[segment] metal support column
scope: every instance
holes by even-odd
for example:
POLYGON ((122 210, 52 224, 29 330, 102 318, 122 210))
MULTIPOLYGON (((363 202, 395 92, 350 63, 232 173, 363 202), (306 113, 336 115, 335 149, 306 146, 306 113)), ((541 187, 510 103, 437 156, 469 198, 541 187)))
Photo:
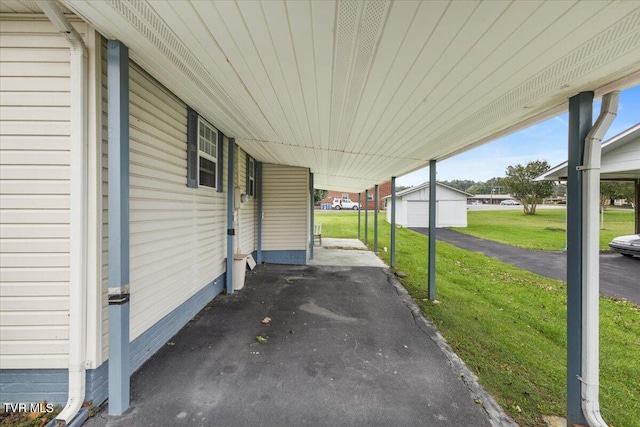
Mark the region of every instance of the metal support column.
POLYGON ((262 264, 262 237, 263 215, 263 205, 262 182, 262 162, 257 162, 256 167, 256 176, 257 206, 257 244, 256 242, 257 250, 257 259, 256 261, 258 265, 262 264))
POLYGON ((431 159, 429 166, 430 177, 429 184, 429 217, 428 240, 428 296, 429 300, 434 301, 436 298, 435 278, 436 248, 436 168, 436 161, 431 159))
POLYGON ((379 200, 379 186, 375 184, 374 191, 374 242, 373 249, 374 253, 378 253, 378 222, 379 200))
POLYGON ((108 43, 108 182, 108 254, 109 354, 108 379, 109 415, 120 415, 129 407, 130 401, 129 309, 130 293, 129 285, 130 275, 129 250, 130 243, 129 226, 129 65, 128 48, 119 41, 111 40, 108 43))
POLYGON ((396 177, 391 177, 391 219, 390 242, 390 266, 395 268, 396 231, 396 177))
POLYGON ((314 177, 313 173, 309 172, 309 183, 310 205, 310 231, 309 229, 310 236, 309 255, 309 259, 314 259, 314 177))
POLYGON ((234 251, 234 239, 235 233, 234 224, 235 208, 234 210, 235 192, 234 174, 235 164, 235 138, 228 138, 228 153, 227 196, 227 251, 226 274, 226 290, 227 294, 233 294, 233 273, 234 251))
POLYGON ((368 245, 368 190, 365 190, 365 205, 364 226, 364 241, 365 245, 368 245))
POLYGON ((582 373, 582 276, 583 261, 582 257, 583 203, 583 187, 581 172, 576 169, 582 164, 586 137, 592 126, 592 114, 593 92, 583 92, 569 99, 568 163, 567 194, 567 425, 572 426, 576 424, 588 425, 582 412, 581 385, 579 378, 582 373))
POLYGON ((361 237, 361 210, 362 206, 361 199, 361 193, 358 193, 358 207, 359 205, 358 212, 358 238, 360 241, 361 237))

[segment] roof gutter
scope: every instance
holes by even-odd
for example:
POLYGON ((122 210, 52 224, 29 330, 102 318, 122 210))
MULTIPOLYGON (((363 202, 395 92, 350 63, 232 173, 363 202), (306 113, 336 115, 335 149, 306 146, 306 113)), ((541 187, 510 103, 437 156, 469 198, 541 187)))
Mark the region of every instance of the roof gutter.
POLYGON ((583 183, 583 199, 584 203, 583 218, 583 246, 582 250, 583 264, 582 276, 583 278, 582 295, 583 306, 582 311, 582 373, 581 380, 582 410, 586 420, 591 427, 608 427, 601 415, 599 405, 599 226, 600 188, 601 146, 603 138, 617 114, 619 91, 605 94, 602 100, 600 115, 586 138, 583 165, 578 168, 582 171, 583 183))
POLYGON ((65 426, 75 418, 82 406, 85 396, 86 326, 86 290, 87 248, 87 169, 86 165, 87 141, 87 107, 88 103, 87 68, 87 49, 81 37, 64 15, 56 1, 52 0, 44 0, 37 3, 45 14, 70 45, 70 166, 70 267, 69 290, 69 382, 68 402, 56 419, 58 426, 65 426))

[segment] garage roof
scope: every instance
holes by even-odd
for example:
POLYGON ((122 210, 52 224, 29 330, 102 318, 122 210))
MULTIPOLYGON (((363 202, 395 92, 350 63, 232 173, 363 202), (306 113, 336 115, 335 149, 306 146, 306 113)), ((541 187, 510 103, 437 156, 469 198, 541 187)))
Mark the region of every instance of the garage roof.
POLYGON ((228 1, 190 0, 177 1, 61 0, 109 38, 121 40, 130 48, 130 57, 260 161, 307 167, 315 174, 315 187, 357 192, 424 166, 432 159, 441 160, 567 110, 567 97, 591 89, 599 96, 614 89, 621 89, 640 83, 640 3, 599 1, 487 1, 310 1, 228 1))
MULTIPOLYGON (((429 187, 429 181, 421 184, 405 189, 396 193, 396 197, 400 197, 429 187)), ((472 197, 473 194, 468 193, 456 188, 440 183, 436 183, 437 185, 459 193, 467 197, 472 197)), ((383 198, 386 199, 392 196, 388 195, 383 198)))
MULTIPOLYGON (((601 179, 607 180, 626 179, 640 179, 640 123, 632 127, 606 141, 602 144, 601 165, 601 179)), ((537 180, 566 181, 567 177, 567 161, 554 167, 536 179, 537 180)))

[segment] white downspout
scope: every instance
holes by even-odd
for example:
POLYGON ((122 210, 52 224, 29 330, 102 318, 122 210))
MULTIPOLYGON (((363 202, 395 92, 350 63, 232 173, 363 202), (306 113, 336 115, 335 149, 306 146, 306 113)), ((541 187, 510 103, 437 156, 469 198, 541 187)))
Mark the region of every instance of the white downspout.
POLYGON ((38 2, 44 13, 70 44, 70 169, 70 268, 69 291, 69 391, 67 404, 56 419, 59 426, 67 425, 78 413, 84 401, 85 395, 86 327, 86 280, 87 258, 87 170, 86 164, 88 87, 87 86, 87 49, 81 37, 66 18, 55 0, 43 0, 38 2))
POLYGON ((594 126, 586 137, 583 164, 580 168, 583 173, 583 198, 584 202, 583 217, 583 267, 582 274, 583 278, 582 297, 583 302, 582 315, 582 375, 580 379, 582 384, 582 411, 590 427, 608 427, 601 415, 599 405, 599 245, 600 174, 601 160, 601 143, 604 136, 616 116, 619 96, 619 92, 612 92, 603 96, 600 114, 594 126))

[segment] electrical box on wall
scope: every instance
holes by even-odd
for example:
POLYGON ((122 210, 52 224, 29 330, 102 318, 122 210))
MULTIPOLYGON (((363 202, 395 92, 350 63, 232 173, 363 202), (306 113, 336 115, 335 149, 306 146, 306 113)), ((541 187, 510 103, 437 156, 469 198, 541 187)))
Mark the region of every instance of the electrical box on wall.
POLYGON ((240 209, 244 203, 248 201, 249 197, 247 194, 243 194, 240 187, 236 187, 234 190, 234 204, 235 209, 240 209))

